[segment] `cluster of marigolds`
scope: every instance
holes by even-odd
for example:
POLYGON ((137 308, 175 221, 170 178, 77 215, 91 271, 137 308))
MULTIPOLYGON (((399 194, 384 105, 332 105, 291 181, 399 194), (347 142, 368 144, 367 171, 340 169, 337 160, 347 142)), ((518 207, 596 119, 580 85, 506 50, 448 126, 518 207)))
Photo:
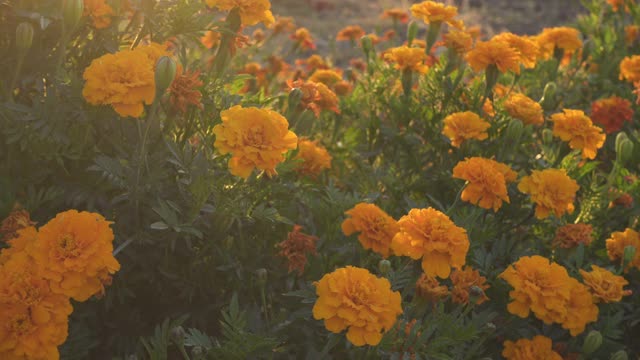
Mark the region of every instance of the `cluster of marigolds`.
MULTIPOLYGON (((67 210, 37 230, 20 209, 2 224, 5 235, 14 224, 22 223, 0 255, 0 356, 55 358, 56 348, 66 338, 67 318, 72 309, 69 299, 81 301, 102 293, 119 265, 112 254, 113 234, 106 219, 97 214, 67 210)), ((394 91, 400 96, 410 96, 414 75, 426 74, 437 61, 434 50, 442 47, 453 64, 467 63, 475 73, 484 73, 488 91, 480 114, 468 111, 447 114, 440 129, 453 148, 488 139, 496 110, 503 111, 524 126, 538 127, 546 125, 541 103, 496 81, 501 73, 520 74, 521 70, 535 68, 539 62, 554 58, 565 64, 582 46, 579 31, 569 27, 547 28, 535 37, 503 33, 483 42, 476 28, 468 28, 457 18, 457 8, 430 0, 411 6, 410 15, 428 25, 427 41, 413 39, 405 45, 387 49, 380 56, 401 74, 404 82, 394 91), (436 42, 446 27, 447 32, 436 42)), ((415 295, 435 303, 449 296, 455 304, 486 303, 487 279, 465 262, 471 243, 466 230, 453 222, 446 214, 433 208, 413 209, 397 221, 374 204, 360 203, 348 211, 341 228, 345 236, 356 234, 361 245, 385 258, 402 255, 421 262, 424 273, 416 284, 415 295)), ((581 280, 571 277, 566 268, 543 256, 522 257, 499 275, 511 288, 507 312, 523 318, 533 315, 546 324, 557 324, 575 337, 598 318, 598 303, 617 302, 630 293, 626 279, 594 264, 589 271, 580 270, 581 280)), ((221 123, 213 128, 216 149, 228 158, 229 172, 247 180, 256 169, 271 177, 277 175, 276 168, 295 149, 296 170, 304 176, 316 177, 331 166, 332 157, 318 141, 296 136, 285 117, 274 110, 236 105, 221 112, 221 123)), ((377 345, 403 312, 400 292, 392 291, 390 282, 362 268, 347 266, 328 274, 315 283, 318 298, 312 314, 334 333, 344 332, 353 345, 377 345)), ((509 201, 508 188, 512 183, 535 204, 535 218, 541 219, 573 213, 579 185, 564 169, 550 168, 519 174, 507 164, 483 157, 468 157, 452 169, 453 178, 466 181, 459 199, 496 213, 509 201)), ((141 118, 163 94, 157 94, 158 59, 173 56, 171 41, 165 44, 149 43, 96 58, 84 72, 84 98, 91 105, 109 105, 122 117, 141 118)), ((353 79, 343 79, 343 71, 331 68, 321 56, 315 55, 297 62, 294 69, 277 55, 269 58, 268 69, 257 63, 248 63, 237 72, 254 76, 241 91, 267 90, 274 73, 289 94, 291 110, 312 112, 317 118, 322 111, 340 113, 338 98, 352 91, 353 79)), ((617 133, 634 116, 630 101, 614 96, 593 102, 591 114, 569 108, 551 116, 551 134, 581 153, 582 160, 594 160, 608 135, 617 133)), ((205 0, 210 9, 237 12, 242 27, 262 23, 276 34, 290 33, 297 50, 315 49, 314 39, 306 28, 296 28, 291 19, 273 17, 268 0, 205 0)), ((192 106, 202 108, 199 72, 178 67, 166 91, 174 111, 184 113, 192 106)), ((280 255, 289 259, 289 271, 303 274, 308 255, 315 255, 317 237, 305 234, 298 225, 280 245, 280 255)), ((560 359, 549 338, 539 335, 531 339, 505 340, 503 355, 509 359, 560 359)), ((606 252, 614 265, 622 264, 629 247, 640 248, 640 234, 631 228, 612 234, 606 241, 606 252)), ((560 249, 591 243, 592 229, 588 224, 578 223, 559 227, 553 244, 560 249)), ((267 36, 257 29, 252 38, 239 34, 224 42, 225 35, 213 28, 200 39, 205 48, 214 50, 226 43, 230 53, 250 42, 259 43, 267 36)), ((103 0, 84 0, 85 13, 97 30, 109 27, 115 10, 103 0)), ((395 34, 367 34, 359 26, 349 26, 338 33, 337 41, 362 41, 363 48, 391 39, 395 34)), ((630 56, 620 63, 619 77, 640 89, 640 56, 630 56)), ((408 21, 410 13, 401 9, 389 9, 382 16, 400 24, 408 21)), ((640 250, 623 264, 640 269, 640 250)), ((639 28, 631 26, 626 30, 630 42, 635 40, 639 28)), ((366 63, 355 59, 350 65, 355 69, 366 69, 366 63)), ((622 1, 609 1, 614 11, 623 11, 622 1)), ((128 1, 124 0, 119 11, 127 11, 128 1)))
POLYGON ((68 332, 68 318, 73 310, 71 299, 82 303, 93 296, 103 296, 106 286, 110 285, 112 276, 121 266, 112 254, 114 235, 109 223, 100 214, 70 210, 61 213, 41 227, 36 228, 25 210, 17 208, 0 225, 0 235, 10 246, 0 251, 0 359, 59 359, 58 347, 66 340, 68 332))

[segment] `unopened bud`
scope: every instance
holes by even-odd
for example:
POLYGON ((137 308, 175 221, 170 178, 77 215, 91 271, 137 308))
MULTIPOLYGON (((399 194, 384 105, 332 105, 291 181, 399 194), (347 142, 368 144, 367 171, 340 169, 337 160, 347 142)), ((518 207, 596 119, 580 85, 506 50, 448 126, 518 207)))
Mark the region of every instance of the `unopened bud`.
POLYGON ((407 40, 408 46, 410 46, 417 35, 418 31, 418 25, 415 21, 411 21, 408 26, 407 35, 407 40))
POLYGON ((290 92, 288 98, 288 105, 290 109, 293 109, 297 107, 300 103, 300 102, 304 95, 302 90, 299 88, 293 88, 290 92))
POLYGON ((625 132, 620 132, 617 136, 615 142, 616 157, 617 161, 623 164, 627 162, 632 156, 634 148, 634 144, 627 136, 625 132))
POLYGON ((635 257, 635 255, 637 250, 635 246, 631 245, 627 245, 624 249, 623 256, 623 268, 626 268, 628 264, 632 262, 635 257))
POLYGON ((173 342, 177 344, 182 344, 184 341, 184 337, 186 336, 186 332, 182 326, 176 326, 170 330, 170 336, 173 342))
POLYGON ((361 39, 361 45, 366 57, 369 58, 372 52, 374 51, 372 38, 368 36, 363 36, 361 39))
POLYGON ((592 353, 596 351, 601 345, 603 341, 603 337, 599 331, 594 330, 589 332, 585 339, 582 348, 583 353, 587 355, 592 353))
POLYGON ((382 261, 381 259, 378 265, 379 270, 382 275, 386 275, 391 269, 391 264, 389 260, 383 259, 382 261))
POLYGON ((510 121, 506 131, 506 138, 512 141, 517 143, 519 140, 523 132, 524 128, 523 122, 517 119, 513 119, 515 120, 510 121))
POLYGON ((71 30, 76 27, 80 20, 83 14, 84 10, 84 0, 63 0, 63 18, 64 24, 67 30, 71 30))
POLYGON ((155 73, 155 79, 158 96, 162 95, 166 89, 170 86, 174 79, 176 74, 176 64, 174 60, 167 56, 163 56, 159 58, 156 64, 155 73))
POLYGON ((258 282, 262 287, 265 283, 266 284, 268 272, 267 271, 265 268, 261 268, 257 270, 256 269, 257 280, 258 278, 258 282))
POLYGON ((626 352, 623 350, 621 350, 611 355, 610 360, 628 360, 628 356, 626 352))
POLYGON ((542 139, 545 144, 550 144, 553 140, 553 134, 552 130, 548 129, 543 129, 542 134, 542 139))
POLYGON ((542 106, 545 110, 552 110, 555 105, 555 98, 557 87, 557 86, 554 82, 550 82, 545 85, 542 98, 541 97, 540 102, 542 106))
POLYGON ((19 52, 24 54, 28 50, 31 48, 33 40, 34 32, 34 28, 30 23, 26 22, 21 22, 16 29, 16 46, 19 52))
POLYGON ((200 359, 204 354, 205 353, 204 349, 200 346, 194 346, 191 351, 191 353, 194 359, 200 359))

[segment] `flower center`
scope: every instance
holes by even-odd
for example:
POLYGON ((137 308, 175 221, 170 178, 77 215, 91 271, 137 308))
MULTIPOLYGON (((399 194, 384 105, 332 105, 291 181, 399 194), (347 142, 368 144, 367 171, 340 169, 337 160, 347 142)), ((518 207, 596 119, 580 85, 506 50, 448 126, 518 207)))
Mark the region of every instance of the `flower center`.
POLYGON ((9 326, 11 332, 19 336, 22 336, 29 333, 32 328, 31 320, 28 314, 19 314, 13 318, 9 326))
POLYGON ((80 250, 77 242, 74 236, 70 234, 65 234, 58 240, 58 247, 60 256, 64 258, 75 257, 79 255, 80 250))

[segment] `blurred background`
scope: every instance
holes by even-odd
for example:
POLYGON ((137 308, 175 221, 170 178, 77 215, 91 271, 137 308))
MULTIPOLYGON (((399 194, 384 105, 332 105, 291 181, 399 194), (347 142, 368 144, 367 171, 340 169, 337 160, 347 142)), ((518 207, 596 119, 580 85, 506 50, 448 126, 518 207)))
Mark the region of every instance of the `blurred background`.
MULTIPOLYGON (((449 0, 442 2, 458 6, 461 17, 468 26, 481 25, 484 35, 491 35, 506 30, 519 34, 535 34, 545 27, 564 25, 571 23, 583 10, 579 0, 449 0)), ((273 15, 288 16, 293 16, 296 20, 297 25, 307 27, 320 42, 328 40, 347 24, 359 25, 369 32, 375 31, 381 24, 379 17, 383 10, 395 7, 407 9, 413 4, 421 1, 401 0, 271 0, 273 15)))

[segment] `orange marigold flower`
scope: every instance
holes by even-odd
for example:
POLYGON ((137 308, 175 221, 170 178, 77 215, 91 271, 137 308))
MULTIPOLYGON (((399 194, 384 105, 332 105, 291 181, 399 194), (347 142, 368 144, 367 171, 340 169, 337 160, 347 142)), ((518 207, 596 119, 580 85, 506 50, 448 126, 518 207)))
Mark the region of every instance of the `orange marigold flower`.
POLYGON ((512 93, 504 103, 505 109, 510 116, 521 121, 525 124, 542 125, 544 122, 543 110, 540 104, 523 94, 519 93, 512 93))
POLYGON ((107 27, 111 24, 111 17, 114 16, 114 11, 112 7, 105 2, 105 0, 84 0, 84 16, 89 16, 93 22, 93 26, 97 29, 103 29, 107 27))
POLYGON ((476 299, 475 304, 479 305, 490 299, 486 296, 485 291, 490 287, 486 282, 486 278, 480 275, 479 271, 467 266, 463 269, 461 270, 454 270, 451 274, 451 279, 453 286, 452 293, 452 299, 454 303, 463 304, 468 304, 470 299, 470 292, 476 299), (473 292, 479 292, 476 294, 473 292))
POLYGON ((420 297, 430 302, 436 302, 448 296, 449 292, 447 286, 441 284, 436 277, 423 273, 417 281, 415 287, 415 294, 420 297))
POLYGON ((474 48, 467 53, 466 59, 470 66, 477 72, 481 71, 492 65, 496 67, 501 73, 512 71, 518 75, 520 72, 520 53, 503 40, 494 38, 488 41, 481 41, 477 42, 474 48))
POLYGON ((287 32, 293 32, 296 28, 293 17, 278 17, 275 22, 274 26, 273 27, 273 33, 276 34, 287 32))
POLYGON ((0 266, 6 262, 16 254, 28 253, 30 250, 32 245, 36 240, 38 236, 38 232, 36 228, 31 226, 20 229, 16 231, 16 236, 6 242, 11 246, 0 250, 0 266))
POLYGON ((464 30, 452 30, 447 33, 443 36, 445 44, 445 46, 452 49, 457 53, 461 55, 467 53, 473 46, 473 39, 470 33, 464 30))
POLYGON ((569 282, 570 290, 570 297, 567 305, 566 318, 561 322, 561 326, 565 329, 569 330, 571 336, 576 336, 584 332, 586 325, 591 322, 595 322, 598 318, 599 310, 593 299, 588 287, 571 277, 569 282))
POLYGON ((315 103, 321 100, 320 94, 318 90, 316 83, 302 80, 298 80, 294 81, 289 80, 287 83, 290 92, 296 89, 301 91, 302 95, 300 99, 299 107, 309 110, 313 111, 316 117, 320 115, 321 108, 315 103))
POLYGON ((279 255, 288 259, 288 272, 290 273, 296 270, 299 275, 302 275, 307 261, 307 254, 316 255, 316 243, 318 238, 314 236, 302 233, 303 226, 298 225, 294 225, 293 230, 288 233, 287 239, 277 244, 280 249, 279 255))
POLYGON ((604 127, 606 133, 609 134, 620 130, 625 122, 632 122, 633 118, 633 111, 631 107, 631 102, 625 99, 615 96, 609 98, 596 100, 592 104, 591 118, 595 123, 604 127))
POLYGON ((391 8, 393 9, 388 9, 383 11, 382 15, 380 17, 381 19, 385 19, 389 18, 402 23, 407 23, 409 19, 409 15, 406 10, 399 8, 391 8))
POLYGON ((605 269, 595 265, 591 265, 592 272, 580 271, 584 282, 591 290, 591 292, 595 298, 596 302, 601 301, 608 303, 617 302, 621 301, 623 296, 631 295, 631 290, 624 290, 623 287, 629 284, 628 281, 621 276, 616 275, 605 269))
POLYGON ((301 27, 294 32, 291 37, 302 50, 308 49, 315 50, 316 46, 312 37, 308 29, 301 27))
POLYGON ((339 41, 355 41, 359 39, 365 35, 365 31, 361 27, 357 25, 350 25, 340 30, 337 35, 336 40, 339 41))
POLYGON ((634 83, 640 82, 640 55, 635 55, 631 56, 628 56, 623 59, 620 64, 620 71, 619 80, 625 80, 629 82, 634 83))
POLYGON ((110 282, 110 276, 120 269, 120 265, 113 255, 113 232, 110 227, 111 222, 106 221, 100 214, 70 210, 58 214, 46 224, 39 229, 37 241, 33 243, 31 253, 42 272, 42 276, 49 280, 52 291, 66 295, 78 301, 84 301, 93 295, 98 295, 104 293, 104 284, 110 282))
POLYGON ((140 117, 144 110, 144 104, 150 105, 155 100, 155 63, 159 57, 166 54, 165 46, 157 44, 152 44, 147 46, 141 46, 133 50, 125 50, 112 54, 107 54, 92 61, 89 67, 85 69, 83 77, 86 81, 83 91, 83 95, 87 102, 94 105, 111 105, 120 116, 140 117))
POLYGON ((315 54, 308 57, 310 58, 296 60, 296 65, 305 65, 307 71, 312 71, 320 69, 329 69, 328 65, 325 61, 320 55, 315 54))
POLYGON ((316 178, 323 170, 331 168, 331 162, 332 158, 324 146, 318 145, 318 141, 312 141, 301 137, 298 142, 298 153, 295 158, 303 161, 296 167, 296 171, 301 174, 316 178))
POLYGON ((283 116, 271 110, 252 107, 247 108, 237 105, 221 112, 222 124, 216 125, 213 129, 216 139, 214 146, 223 155, 229 153, 233 154, 228 164, 231 174, 247 179, 255 167, 265 172, 269 177, 277 174, 275 167, 284 160, 284 155, 287 151, 296 149, 298 140, 296 134, 288 130, 289 123, 283 116))
POLYGON ((391 48, 384 56, 385 60, 395 63, 395 68, 402 71, 415 71, 422 74, 426 73, 429 68, 425 63, 427 59, 424 49, 418 48, 412 48, 405 46, 391 48))
POLYGON ((353 208, 345 212, 350 218, 345 219, 342 224, 342 230, 345 235, 349 236, 359 231, 358 239, 363 247, 363 248, 372 250, 386 258, 390 255, 390 248, 392 240, 399 230, 397 222, 385 212, 374 204, 360 203, 353 208))
POLYGON ((613 261, 623 261, 625 249, 628 246, 636 248, 635 254, 629 262, 624 270, 626 273, 632 266, 640 270, 640 234, 632 229, 628 228, 623 232, 613 232, 610 238, 606 240, 606 248, 609 259, 613 261))
POLYGON ((263 30, 259 28, 253 31, 255 32, 252 33, 252 37, 255 42, 255 43, 259 43, 263 41, 265 38, 265 34, 263 30))
POLYGON ((556 49, 563 50, 565 55, 572 54, 577 50, 582 47, 582 42, 580 39, 579 32, 577 29, 566 27, 556 27, 552 28, 544 28, 542 32, 536 37, 540 50, 541 58, 548 59, 553 56, 556 49))
POLYGON ((401 297, 399 292, 391 290, 391 285, 386 278, 378 278, 365 269, 348 266, 323 276, 321 280, 314 283, 318 297, 313 309, 313 317, 318 320, 323 319, 326 329, 336 334, 347 329, 347 338, 354 346, 377 345, 380 341, 384 332, 392 328, 396 321, 398 315, 402 314, 401 297))
POLYGON ((633 45, 638 39, 640 34, 640 26, 636 25, 629 25, 624 27, 625 35, 625 43, 629 46, 633 45))
POLYGON ((352 91, 353 87, 352 84, 347 81, 344 80, 334 84, 333 89, 334 87, 334 92, 339 96, 343 96, 348 94, 352 91))
POLYGON ((200 38, 200 43, 208 49, 212 49, 217 47, 220 43, 221 39, 221 33, 217 31, 209 30, 200 38))
POLYGON ((594 126, 590 118, 585 115, 583 111, 579 110, 564 109, 563 113, 553 114, 550 119, 554 122, 553 135, 564 141, 568 141, 570 149, 578 149, 582 150, 582 157, 588 159, 594 159, 597 153, 597 149, 601 148, 604 144, 606 136, 599 127, 594 126))
POLYGON ((196 89, 204 84, 199 78, 200 73, 199 71, 193 72, 188 71, 184 72, 181 65, 178 65, 175 77, 168 90, 170 95, 170 103, 182 113, 187 113, 187 105, 193 105, 203 110, 203 106, 201 103, 202 94, 196 89))
POLYGON ((455 225, 448 216, 441 212, 432 208, 425 209, 413 209, 398 221, 399 230, 392 240, 391 249, 398 256, 408 256, 415 260, 422 258, 422 269, 427 275, 448 278, 452 267, 459 269, 465 264, 467 253, 470 245, 466 230, 455 225))
POLYGON ((552 211, 555 215, 559 217, 565 213, 572 213, 574 209, 573 201, 579 188, 577 182, 569 177, 564 169, 546 169, 541 171, 537 170, 532 171, 532 175, 523 177, 518 185, 518 189, 523 193, 531 195, 531 199, 536 205, 535 214, 536 218, 541 219, 548 217, 552 211))
POLYGON ((476 114, 467 110, 466 112, 459 112, 448 115, 443 121, 444 125, 442 133, 451 140, 451 146, 458 147, 466 140, 472 139, 483 140, 488 138, 487 129, 491 127, 489 123, 483 120, 476 114))
POLYGON ((524 36, 519 36, 509 32, 505 32, 495 36, 492 40, 503 41, 516 51, 519 56, 519 61, 523 64, 525 68, 534 68, 540 55, 540 50, 537 42, 524 36))
POLYGON ((579 223, 577 224, 567 224, 557 229, 553 242, 553 246, 567 249, 574 248, 582 244, 585 246, 589 246, 593 240, 592 236, 593 230, 592 225, 579 223))
POLYGON ((242 26, 250 26, 255 25, 260 22, 267 26, 272 25, 275 21, 272 12, 270 11, 271 5, 269 0, 206 0, 206 4, 211 8, 215 7, 221 11, 228 11, 234 8, 238 8, 242 26))
MULTIPOLYGON (((633 205, 634 198, 629 194, 627 193, 619 193, 609 204, 609 208, 613 207, 618 206, 626 208, 631 208, 633 205)), ((610 193, 612 189, 611 188, 610 193)))
POLYGON ((323 83, 315 83, 319 95, 319 99, 316 102, 316 104, 320 109, 332 111, 337 114, 341 113, 340 112, 339 105, 339 101, 337 95, 323 83))
POLYGON ((496 211, 501 207, 503 201, 509 203, 509 197, 507 191, 507 182, 512 182, 516 180, 517 174, 507 165, 493 160, 480 157, 472 157, 458 163, 453 170, 453 177, 465 180, 468 182, 461 195, 461 199, 486 209, 492 209, 496 211))
POLYGON ((36 223, 31 221, 29 212, 16 206, 9 214, 0 224, 0 240, 7 241, 12 239, 18 235, 17 231, 32 226, 36 223))
POLYGON ((607 0, 607 3, 611 5, 613 9, 614 12, 618 12, 620 9, 620 8, 624 6, 624 10, 625 12, 629 12, 630 11, 629 7, 625 4, 626 0, 607 0))
POLYGON ((412 5, 410 9, 413 16, 424 21, 427 24, 433 24, 437 26, 443 22, 458 29, 462 29, 464 25, 462 21, 453 19, 458 15, 458 9, 454 6, 449 6, 433 1, 424 1, 424 2, 412 5))
POLYGON ((350 60, 350 66, 362 72, 363 72, 366 70, 366 66, 367 66, 366 62, 361 59, 357 58, 355 58, 350 60))
POLYGON ((563 358, 552 349, 552 340, 544 336, 538 335, 531 339, 520 339, 515 342, 509 341, 508 340, 504 342, 504 348, 502 354, 507 360, 562 360, 563 358))
POLYGON ((314 72, 308 80, 317 83, 321 83, 329 87, 333 87, 338 82, 342 81, 342 75, 335 70, 327 69, 319 69, 314 72))

